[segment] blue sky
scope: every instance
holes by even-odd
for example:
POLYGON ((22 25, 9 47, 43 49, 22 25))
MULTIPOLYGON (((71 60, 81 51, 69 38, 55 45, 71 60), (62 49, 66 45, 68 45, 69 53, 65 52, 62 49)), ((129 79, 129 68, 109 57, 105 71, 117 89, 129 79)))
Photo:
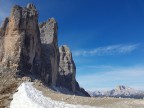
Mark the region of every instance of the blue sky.
POLYGON ((24 7, 27 3, 31 2, 35 4, 39 12, 39 22, 42 22, 46 20, 51 17, 53 17, 58 21, 59 27, 59 45, 67 44, 70 48, 73 54, 74 59, 77 67, 77 79, 81 86, 88 90, 111 89, 118 85, 126 85, 138 89, 144 89, 144 27, 144 0, 40 0, 0 0, 0 24, 4 17, 9 16, 11 7, 15 4, 18 4, 24 7))

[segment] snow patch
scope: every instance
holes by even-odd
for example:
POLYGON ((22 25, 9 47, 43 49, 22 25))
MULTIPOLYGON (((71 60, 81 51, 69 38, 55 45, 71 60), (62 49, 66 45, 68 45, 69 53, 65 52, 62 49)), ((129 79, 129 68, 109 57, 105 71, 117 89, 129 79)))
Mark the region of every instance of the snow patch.
POLYGON ((24 83, 23 83, 19 86, 18 91, 18 92, 13 95, 13 99, 10 105, 10 108, 101 108, 99 107, 95 107, 89 106, 68 104, 64 102, 52 100, 51 98, 47 97, 44 96, 41 91, 36 90, 32 85, 32 83, 28 82, 24 83))

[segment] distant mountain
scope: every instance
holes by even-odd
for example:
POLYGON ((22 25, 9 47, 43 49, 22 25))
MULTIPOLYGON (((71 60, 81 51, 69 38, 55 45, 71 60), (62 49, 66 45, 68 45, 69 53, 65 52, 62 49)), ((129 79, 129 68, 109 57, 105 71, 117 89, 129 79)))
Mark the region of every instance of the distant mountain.
POLYGON ((124 98, 128 98, 143 99, 144 97, 144 91, 136 90, 132 88, 125 86, 122 85, 118 86, 114 89, 107 91, 88 91, 89 94, 93 97, 112 97, 121 98, 119 97, 124 98))

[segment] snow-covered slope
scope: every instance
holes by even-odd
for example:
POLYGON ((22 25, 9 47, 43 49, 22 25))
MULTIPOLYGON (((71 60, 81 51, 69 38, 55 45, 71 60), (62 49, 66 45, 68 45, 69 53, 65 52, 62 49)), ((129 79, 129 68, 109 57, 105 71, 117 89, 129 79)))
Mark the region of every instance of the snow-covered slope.
POLYGON ((99 91, 87 91, 91 97, 103 97, 104 93, 105 92, 99 91))
POLYGON ((18 92, 14 94, 13 99, 11 102, 10 107, 11 108, 97 108, 99 107, 95 107, 87 106, 78 105, 66 104, 68 103, 52 100, 51 98, 43 96, 42 94, 43 93, 35 89, 32 85, 32 83, 28 83, 28 82, 26 83, 22 83, 18 89, 18 92))
POLYGON ((94 97, 116 97, 131 98, 135 98, 140 99, 144 98, 144 91, 136 90, 132 88, 125 86, 122 85, 117 87, 116 88, 109 91, 101 92, 103 91, 88 91, 89 94, 94 97))

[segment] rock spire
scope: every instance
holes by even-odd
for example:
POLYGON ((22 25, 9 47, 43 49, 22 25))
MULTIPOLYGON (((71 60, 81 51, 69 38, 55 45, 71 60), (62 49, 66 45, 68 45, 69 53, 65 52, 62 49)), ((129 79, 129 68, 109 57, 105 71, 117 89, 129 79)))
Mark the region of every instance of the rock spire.
POLYGON ((76 67, 72 57, 72 54, 69 48, 65 45, 64 45, 59 48, 58 45, 58 25, 57 21, 53 18, 51 18, 47 21, 39 24, 38 21, 38 12, 36 8, 33 4, 29 4, 25 7, 21 7, 17 5, 13 7, 11 12, 10 17, 5 19, 0 29, 0 66, 3 68, 8 69, 15 68, 15 73, 18 73, 18 75, 27 75, 31 77, 32 78, 37 78, 47 85, 57 86, 66 88, 74 93, 79 95, 80 94, 85 96, 89 96, 88 95, 84 90, 80 88, 78 82, 77 82, 75 77, 76 73, 76 67))

